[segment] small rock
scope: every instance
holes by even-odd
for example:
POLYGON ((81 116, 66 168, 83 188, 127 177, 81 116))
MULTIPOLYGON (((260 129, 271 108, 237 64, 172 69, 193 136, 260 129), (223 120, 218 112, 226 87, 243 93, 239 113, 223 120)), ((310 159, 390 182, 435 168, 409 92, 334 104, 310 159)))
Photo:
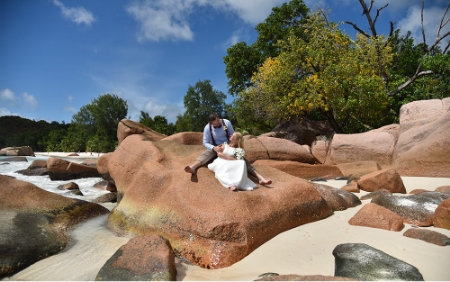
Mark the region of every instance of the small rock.
POLYGON ((435 231, 423 229, 411 228, 404 232, 403 235, 404 236, 416 239, 422 240, 426 242, 441 246, 445 246, 450 245, 450 238, 443 234, 435 231))
POLYGON ((383 229, 391 231, 398 231, 402 230, 404 226, 403 222, 403 218, 398 215, 398 214, 378 205, 370 203, 360 209, 349 221, 350 225, 362 226, 383 229))
POLYGON ((358 181, 358 187, 362 190, 370 192, 373 192, 380 189, 385 189, 393 193, 399 193, 406 194, 406 189, 400 176, 398 172, 394 169, 386 169, 374 172, 367 175, 361 177, 358 181))
POLYGON ((448 186, 441 186, 435 189, 435 192, 448 193, 450 193, 450 185, 446 185, 448 186))
POLYGON ((450 199, 446 199, 437 207, 433 217, 433 224, 435 227, 444 228, 450 230, 450 199))

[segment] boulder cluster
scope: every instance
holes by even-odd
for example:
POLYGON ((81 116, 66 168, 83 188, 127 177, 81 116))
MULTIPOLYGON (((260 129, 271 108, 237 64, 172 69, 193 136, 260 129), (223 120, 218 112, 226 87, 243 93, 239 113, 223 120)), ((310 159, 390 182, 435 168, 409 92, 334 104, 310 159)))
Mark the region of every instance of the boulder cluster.
MULTIPOLYGON (((429 176, 450 177, 450 97, 442 100, 419 101, 402 106, 399 123, 360 134, 336 134, 331 138, 311 138, 311 132, 304 138, 281 139, 269 134, 245 137, 246 157, 259 173, 272 180, 271 185, 261 185, 253 191, 234 192, 224 188, 215 178, 213 172, 203 165, 194 175, 184 173, 184 167, 192 162, 203 152, 202 133, 186 132, 165 136, 130 120, 122 120, 118 127, 118 148, 113 152, 102 155, 95 166, 72 163, 50 158, 46 164, 35 165, 34 169, 46 169, 51 179, 72 179, 78 177, 100 176, 106 180, 102 187, 114 187, 117 192, 117 206, 108 214, 107 227, 118 234, 134 237, 119 249, 98 273, 97 280, 174 280, 176 276, 174 260, 178 258, 202 267, 214 269, 232 265, 281 232, 308 223, 324 219, 336 212, 360 205, 362 200, 372 200, 350 219, 349 224, 395 231, 403 230, 405 222, 418 227, 406 231, 404 235, 442 246, 449 245, 449 239, 445 235, 421 228, 429 226, 450 229, 450 195, 448 186, 433 191, 423 190, 407 195, 401 176, 429 176), (330 179, 346 179, 348 184, 340 190, 320 183, 330 179), (370 193, 360 198, 356 194, 362 190, 370 193), (297 140, 309 140, 310 144, 298 144, 297 140)), ((336 269, 334 277, 325 276, 303 277, 301 279, 332 280, 387 280, 391 279, 424 280, 417 268, 363 244, 342 244, 334 250, 336 269)), ((0 176, 6 185, 0 186, 3 195, 11 195, 0 204, 2 209, 1 222, 10 222, 6 230, 16 230, 18 224, 25 224, 29 210, 23 207, 23 203, 31 202, 34 196, 28 194, 18 197, 9 190, 18 185, 16 180, 0 176), (11 207, 5 203, 13 198, 17 206, 11 207)), ((52 231, 56 227, 64 230, 70 225, 60 218, 68 218, 55 211, 70 213, 71 208, 60 208, 51 206, 41 221, 52 231)), ((79 209, 85 206, 88 214, 102 213, 96 204, 89 205, 77 201, 66 206, 74 205, 79 209)), ((299 277, 278 276, 261 277, 261 280, 294 279, 299 277)), ((4 276, 18 270, 8 266, 0 276, 4 276)), ((43 196, 43 192, 33 187, 34 194, 43 196)), ((56 249, 65 247, 63 238, 56 249)), ((35 202, 35 209, 43 204, 35 202)), ((55 236, 64 237, 59 232, 55 236)))

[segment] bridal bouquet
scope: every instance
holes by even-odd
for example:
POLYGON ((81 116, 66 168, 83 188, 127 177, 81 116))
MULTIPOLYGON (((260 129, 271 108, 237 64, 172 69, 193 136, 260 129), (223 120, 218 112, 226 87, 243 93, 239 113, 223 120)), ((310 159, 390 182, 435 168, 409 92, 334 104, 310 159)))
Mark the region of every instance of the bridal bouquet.
POLYGON ((242 160, 244 159, 245 151, 241 148, 235 148, 234 151, 234 156, 235 156, 237 160, 242 160))

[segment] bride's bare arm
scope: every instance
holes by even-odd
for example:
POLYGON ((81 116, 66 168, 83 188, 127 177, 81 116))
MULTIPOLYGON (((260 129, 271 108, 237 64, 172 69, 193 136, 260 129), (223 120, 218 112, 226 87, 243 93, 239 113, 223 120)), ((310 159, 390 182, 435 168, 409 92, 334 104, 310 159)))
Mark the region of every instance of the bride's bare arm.
POLYGON ((222 158, 228 160, 236 160, 236 159, 235 157, 226 155, 221 152, 218 152, 217 154, 219 158, 222 158))

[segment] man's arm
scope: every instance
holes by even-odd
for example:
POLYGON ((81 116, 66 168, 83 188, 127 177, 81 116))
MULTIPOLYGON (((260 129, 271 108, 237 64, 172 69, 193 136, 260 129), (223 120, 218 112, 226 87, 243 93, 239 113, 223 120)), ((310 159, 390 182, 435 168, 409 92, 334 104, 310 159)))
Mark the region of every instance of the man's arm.
POLYGON ((203 134, 203 145, 206 149, 211 150, 213 150, 214 146, 212 143, 211 136, 210 127, 209 129, 209 124, 207 124, 204 129, 203 134))

